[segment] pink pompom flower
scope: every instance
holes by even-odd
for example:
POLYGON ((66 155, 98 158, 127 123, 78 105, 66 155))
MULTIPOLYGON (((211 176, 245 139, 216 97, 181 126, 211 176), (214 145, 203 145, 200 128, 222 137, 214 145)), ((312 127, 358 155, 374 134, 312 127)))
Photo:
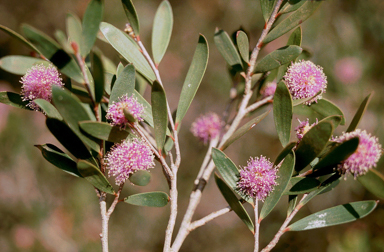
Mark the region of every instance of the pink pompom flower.
POLYGON ((220 133, 223 122, 222 122, 220 117, 216 114, 212 112, 210 112, 197 118, 192 124, 191 129, 191 131, 195 137, 197 137, 206 144, 209 141, 217 137, 220 133))
POLYGON ((359 143, 358 147, 355 152, 340 164, 337 166, 337 170, 342 174, 353 174, 355 178, 359 176, 364 175, 370 169, 376 166, 379 159, 382 153, 382 147, 378 140, 378 138, 368 133, 364 130, 357 129, 352 132, 344 133, 339 137, 333 139, 335 142, 342 143, 355 137, 359 137, 359 143))
POLYGON ((105 156, 105 161, 106 165, 109 170, 109 176, 116 176, 115 181, 117 185, 121 185, 123 183, 128 179, 130 175, 139 170, 147 170, 155 166, 154 159, 154 155, 150 147, 146 144, 137 139, 132 140, 127 140, 121 143, 115 144, 111 149, 105 156))
POLYGON ((247 166, 242 168, 240 171, 240 177, 237 183, 237 187, 240 192, 252 198, 256 198, 258 200, 264 201, 266 197, 270 194, 276 184, 277 174, 276 176, 277 170, 276 165, 274 168, 272 162, 264 156, 252 158, 247 162, 247 166))
POLYGON ((51 65, 47 66, 43 64, 39 64, 31 67, 21 79, 20 83, 22 83, 22 89, 21 93, 23 101, 29 101, 27 106, 37 111, 41 108, 33 101, 36 99, 42 99, 46 100, 50 102, 52 99, 52 86, 55 85, 63 88, 64 84, 60 75, 60 74, 55 67, 51 65))
POLYGON ((125 128, 126 124, 129 123, 124 114, 124 109, 127 109, 133 117, 135 119, 138 121, 143 121, 143 118, 141 116, 144 111, 144 109, 143 105, 138 102, 133 96, 128 97, 128 95, 123 95, 125 96, 120 97, 118 102, 113 102, 109 107, 107 111, 106 117, 110 122, 113 126, 118 126, 121 128, 125 128))
POLYGON ((298 138, 298 142, 300 142, 305 134, 310 130, 313 126, 318 124, 318 120, 316 118, 316 122, 310 125, 309 123, 309 119, 308 118, 304 121, 300 121, 299 119, 299 124, 296 128, 295 130, 296 132, 296 137, 298 138))
MULTIPOLYGON (((302 99, 312 97, 316 95, 320 91, 323 93, 325 93, 327 86, 327 78, 323 72, 322 67, 316 65, 310 61, 301 60, 301 61, 294 63, 288 68, 286 73, 284 77, 285 82, 291 94, 293 99, 302 99)), ((307 105, 311 104, 322 98, 322 94, 320 94, 305 103, 307 105)))

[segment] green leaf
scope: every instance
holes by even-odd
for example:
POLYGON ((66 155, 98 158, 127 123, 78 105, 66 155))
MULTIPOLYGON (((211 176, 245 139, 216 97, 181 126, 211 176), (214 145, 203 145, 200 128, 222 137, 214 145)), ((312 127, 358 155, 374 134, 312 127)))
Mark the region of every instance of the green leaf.
POLYGON ((28 101, 22 101, 22 98, 20 94, 13 93, 11 92, 3 91, 1 92, 0 93, 0 103, 1 103, 15 107, 24 109, 31 110, 28 106, 27 108, 28 101))
POLYGON ((157 148, 160 152, 163 149, 165 141, 167 129, 168 121, 167 104, 166 95, 164 90, 162 86, 155 80, 152 87, 151 96, 152 112, 154 125, 155 137, 157 148))
POLYGON ((77 164, 77 168, 80 174, 90 183, 96 188, 104 192, 111 194, 115 194, 113 187, 111 185, 107 179, 101 172, 97 167, 87 161, 83 160, 79 160, 77 164))
POLYGON ((10 56, 6 56, 0 59, 0 68, 4 70, 13 74, 20 75, 25 75, 28 69, 30 69, 33 65, 38 64, 50 65, 49 64, 49 62, 39 58, 30 57, 26 56, 20 56, 12 55, 10 56))
POLYGON ((256 73, 261 73, 265 72, 270 71, 283 65, 295 60, 300 54, 302 52, 302 48, 298 46, 294 45, 288 45, 290 46, 285 46, 278 49, 270 53, 260 60, 256 65, 254 71, 256 73))
POLYGON ((104 4, 103 0, 92 0, 89 4, 84 14, 82 26, 83 26, 82 34, 82 38, 81 55, 84 57, 89 53, 93 46, 96 40, 97 34, 99 30, 99 26, 103 18, 104 4))
POLYGON ((100 147, 96 140, 85 135, 80 131, 79 122, 91 120, 88 114, 84 108, 81 104, 77 97, 74 96, 68 91, 55 86, 52 86, 52 100, 55 106, 62 116, 67 124, 73 131, 84 143, 97 152, 100 152, 100 147))
POLYGON ((82 177, 80 173, 78 171, 76 162, 72 159, 66 154, 58 148, 55 146, 50 144, 46 144, 44 145, 35 145, 41 152, 43 156, 46 160, 60 169, 74 176, 78 177, 82 177))
POLYGON ((339 115, 335 115, 333 116, 329 116, 325 118, 324 118, 318 122, 324 122, 324 121, 332 123, 332 124, 334 128, 334 129, 338 127, 342 120, 342 117, 339 115))
POLYGON ((59 120, 63 120, 62 116, 60 114, 56 108, 49 102, 43 99, 37 99, 33 101, 41 108, 41 109, 47 117, 54 118, 59 120))
MULTIPOLYGON (((144 107, 144 112, 142 116, 142 117, 147 124, 152 127, 154 127, 154 125, 152 113, 152 108, 150 104, 135 90, 133 92, 135 98, 137 98, 137 101, 143 105, 144 107)), ((169 132, 168 130, 167 128, 167 132, 169 132)))
POLYGON ((369 191, 376 196, 382 199, 384 199, 384 175, 376 170, 372 169, 370 169, 365 175, 361 176, 360 176, 356 179, 369 191))
POLYGON ((241 127, 228 138, 228 139, 223 145, 220 149, 221 150, 225 150, 228 146, 241 137, 245 134, 255 126, 262 120, 270 113, 270 110, 266 112, 259 116, 254 118, 245 124, 241 127))
POLYGON ((139 35, 139 22, 137 14, 134 6, 132 2, 132 0, 122 0, 122 2, 125 12, 126 15, 130 24, 134 31, 136 35, 139 35))
POLYGON ((274 163, 274 166, 278 165, 291 151, 296 145, 298 143, 294 142, 290 142, 290 143, 286 145, 286 146, 279 154, 276 159, 274 163))
POLYGON ((309 101, 313 99, 319 95, 323 93, 322 92, 321 90, 319 91, 314 95, 313 96, 301 99, 297 99, 293 100, 293 105, 294 107, 305 103, 305 102, 309 101))
POLYGON ((172 32, 173 24, 173 18, 172 9, 168 0, 164 0, 158 8, 154 18, 152 34, 152 49, 154 61, 157 66, 162 59, 164 55, 169 44, 172 32))
POLYGON ((316 103, 314 103, 309 106, 305 105, 300 105, 293 108, 294 115, 295 114, 301 115, 305 116, 311 120, 309 121, 315 121, 316 119, 320 120, 329 116, 335 115, 339 115, 342 116, 341 125, 345 125, 345 118, 343 112, 336 105, 329 101, 325 99, 321 99, 316 103))
POLYGON ((346 132, 350 132, 354 131, 357 127, 362 117, 366 110, 371 99, 371 97, 372 93, 370 93, 363 101, 360 106, 358 110, 354 116, 354 117, 346 132))
POLYGON ((77 82, 82 83, 84 80, 80 68, 74 60, 63 50, 61 48, 54 40, 42 32, 28 25, 22 25, 22 29, 26 37, 41 51, 43 55, 51 61, 61 72, 77 82))
POLYGON ((133 63, 137 71, 144 75, 152 83, 156 78, 154 73, 149 64, 137 47, 128 37, 129 36, 123 33, 123 32, 112 25, 105 22, 101 22, 100 29, 106 38, 109 42, 128 62, 133 63))
POLYGON ((135 185, 141 186, 145 186, 148 184, 149 184, 151 178, 151 174, 147 171, 142 170, 138 170, 129 177, 130 182, 134 184, 135 185))
POLYGON ((22 36, 16 32, 7 27, 0 25, 0 30, 1 30, 5 32, 11 36, 18 39, 19 40, 23 43, 28 47, 39 54, 42 55, 42 54, 37 47, 36 47, 22 36))
POLYGON ((86 121, 81 121, 83 122, 79 122, 80 127, 83 131, 92 136, 98 139, 116 143, 120 143, 121 141, 125 139, 129 136, 130 132, 126 130, 120 129, 120 127, 112 126, 109 124, 104 122, 86 121))
POLYGON ((148 192, 146 193, 142 193, 131 195, 125 198, 124 201, 125 202, 129 204, 141 206, 158 207, 162 207, 167 205, 170 200, 169 196, 166 193, 162 192, 148 192))
POLYGON ((218 187, 223 196, 231 208, 246 225, 253 234, 254 232, 254 225, 251 219, 243 206, 239 201, 236 195, 235 194, 221 178, 220 179, 216 173, 215 174, 215 180, 218 187))
POLYGON ((319 187, 315 190, 314 190, 307 194, 306 198, 300 201, 299 205, 301 207, 308 203, 308 202, 316 196, 323 193, 330 191, 336 186, 339 184, 340 180, 340 176, 339 174, 335 174, 333 175, 325 181, 321 183, 319 187))
MULTIPOLYGON (((66 26, 67 30, 68 38, 69 43, 73 42, 77 44, 77 45, 81 50, 82 42, 82 26, 81 21, 79 18, 79 17, 72 13, 68 13, 66 17, 66 26)), ((73 50, 71 47, 71 52, 73 52, 73 50)))
POLYGON ((102 99, 104 92, 104 78, 105 80, 103 63, 101 58, 101 54, 97 54, 96 52, 92 54, 92 75, 94 80, 95 92, 95 99, 96 103, 99 103, 102 99))
POLYGON ((298 172, 305 168, 308 165, 321 153, 326 146, 330 137, 332 136, 333 131, 333 127, 331 123, 327 122, 319 122, 318 124, 313 126, 303 137, 298 146, 296 150, 296 163, 295 170, 298 172))
POLYGON ((63 31, 58 29, 59 30, 55 30, 54 36, 55 38, 66 52, 73 52, 73 50, 69 43, 66 35, 63 31))
POLYGON ((275 127, 279 137, 280 141, 284 148, 289 142, 292 123, 292 100, 291 95, 288 89, 284 83, 280 82, 277 86, 274 97, 273 104, 273 108, 275 127))
POLYGON ((264 39, 262 44, 266 44, 272 41, 286 33, 297 26, 301 24, 313 14, 322 2, 323 1, 304 1, 305 3, 292 14, 281 22, 269 32, 269 33, 264 39))
POLYGON ((276 182, 277 184, 274 189, 271 193, 265 200, 262 209, 261 209, 259 222, 263 219, 271 212, 278 202, 283 194, 283 193, 287 187, 291 177, 292 176, 295 164, 295 156, 293 151, 291 151, 285 158, 282 164, 279 169, 278 169, 276 182))
POLYGON ((276 1, 277 0, 260 0, 261 7, 262 13, 265 21, 266 23, 269 19, 273 11, 276 1))
POLYGON ((245 62, 249 63, 249 41, 248 37, 246 33, 242 31, 238 31, 236 34, 236 40, 239 51, 242 58, 245 62))
POLYGON ((323 210, 308 216, 290 225, 286 230, 289 231, 297 231, 314 229, 342 224, 354 221, 362 218, 366 216, 372 212, 377 206, 377 202, 372 200, 367 201, 363 201, 350 203, 338 206, 323 210))
POLYGON ((207 41, 205 37, 200 34, 197 46, 190 66, 181 92, 177 110, 175 122, 176 126, 181 122, 185 115, 195 95, 204 75, 208 63, 209 51, 207 41))
POLYGON ((79 159, 88 159, 92 158, 92 157, 86 146, 84 144, 80 139, 65 122, 57 119, 48 117, 46 120, 46 124, 49 130, 64 147, 74 156, 79 159))
POLYGON ((288 206, 287 213, 287 217, 293 212, 295 208, 297 203, 298 195, 289 195, 288 206))
POLYGON ((119 75, 116 81, 113 86, 110 97, 109 102, 109 106, 114 102, 118 102, 121 97, 125 95, 129 97, 133 94, 134 89, 135 85, 135 69, 133 65, 132 64, 128 64, 122 71, 119 75))
POLYGON ((313 174, 309 175, 312 177, 313 176, 322 176, 328 174, 333 173, 336 166, 355 152, 359 144, 359 139, 358 137, 347 140, 334 148, 323 158, 314 166, 313 170, 313 174))
POLYGON ((282 9, 278 12, 281 14, 283 14, 295 11, 296 10, 300 7, 305 3, 305 0, 289 0, 280 8, 282 9))
POLYGON ((317 189, 321 182, 316 179, 312 178, 296 177, 292 177, 289 181, 289 183, 287 187, 287 190, 283 193, 286 195, 297 195, 301 194, 308 193, 317 189))
POLYGON ((302 30, 300 26, 299 26, 292 32, 288 40, 287 45, 292 45, 301 46, 302 40, 302 30))
POLYGON ((232 67, 236 69, 242 69, 242 62, 239 54, 236 48, 228 34, 223 30, 220 30, 216 29, 214 37, 214 41, 217 48, 228 64, 232 67))

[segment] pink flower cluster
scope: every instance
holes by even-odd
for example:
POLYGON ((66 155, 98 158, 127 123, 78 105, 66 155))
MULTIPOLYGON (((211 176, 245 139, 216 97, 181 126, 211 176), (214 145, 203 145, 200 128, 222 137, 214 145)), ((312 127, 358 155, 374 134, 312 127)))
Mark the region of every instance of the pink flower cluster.
POLYGON ((154 155, 152 151, 148 145, 144 143, 137 139, 132 140, 128 140, 121 143, 115 144, 111 149, 106 155, 105 160, 106 165, 109 170, 109 176, 116 176, 115 181, 117 185, 121 185, 123 183, 128 179, 130 175, 139 170, 147 170, 155 166, 154 159, 154 155))
POLYGON ((118 126, 122 128, 125 128, 126 124, 129 122, 126 118, 124 114, 124 109, 127 109, 134 118, 138 121, 143 121, 143 118, 141 116, 144 111, 144 109, 143 105, 138 102, 133 96, 128 97, 128 95, 123 95, 125 96, 120 97, 118 102, 113 102, 109 107, 107 111, 106 117, 110 122, 113 126, 118 126))
POLYGON ((313 126, 318 124, 318 120, 316 118, 316 122, 310 125, 309 124, 309 119, 305 119, 307 120, 301 122, 299 119, 299 126, 297 126, 295 130, 296 132, 296 137, 298 138, 298 142, 300 142, 305 134, 310 130, 313 126))
POLYGON ((31 67, 21 79, 20 83, 22 83, 22 89, 21 93, 23 101, 29 101, 27 106, 37 111, 39 110, 39 106, 33 101, 36 99, 42 99, 46 100, 50 102, 52 98, 52 86, 55 85, 61 87, 65 86, 59 73, 55 67, 51 65, 47 66, 43 64, 39 64, 31 67))
POLYGON ((378 138, 369 134, 364 130, 356 129, 355 131, 347 133, 343 133, 340 137, 333 139, 335 142, 342 143, 355 137, 359 137, 359 144, 357 150, 337 167, 338 171, 342 174, 353 174, 355 178, 359 176, 363 175, 370 169, 376 166, 379 159, 382 153, 382 147, 378 140, 378 138))
MULTIPOLYGON (((305 61, 303 60, 298 62, 294 63, 288 68, 286 73, 284 76, 285 82, 291 94, 293 99, 302 99, 312 97, 316 95, 320 90, 323 94, 326 90, 327 84, 327 78, 323 72, 322 67, 316 65, 310 61, 305 61)), ((304 104, 309 105, 314 102, 317 102, 317 100, 322 98, 321 93, 315 97, 304 104)))
POLYGON ((264 201, 265 199, 275 187, 276 183, 277 174, 276 176, 277 171, 276 167, 273 167, 273 163, 269 161, 266 157, 260 155, 260 159, 259 157, 252 158, 247 162, 247 166, 242 168, 240 171, 240 178, 237 185, 238 190, 249 197, 264 201))
POLYGON ((193 122, 191 127, 191 131, 195 137, 197 137, 206 144, 209 141, 217 137, 220 133, 222 125, 223 124, 220 118, 217 114, 210 112, 210 113, 203 115, 199 117, 193 122))

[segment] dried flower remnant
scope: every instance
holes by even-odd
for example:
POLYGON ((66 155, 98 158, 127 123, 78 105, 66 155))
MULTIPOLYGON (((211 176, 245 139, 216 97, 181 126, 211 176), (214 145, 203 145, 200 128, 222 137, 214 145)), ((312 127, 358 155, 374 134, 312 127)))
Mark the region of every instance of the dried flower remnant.
POLYGON ((109 171, 108 176, 116 176, 115 181, 117 185, 121 185, 123 183, 128 179, 130 175, 139 170, 147 170, 155 166, 154 159, 154 155, 152 151, 148 145, 135 138, 134 140, 128 140, 121 143, 115 144, 107 154, 106 153, 105 162, 109 171))
POLYGON ((107 111, 106 117, 110 122, 113 126, 118 126, 122 128, 125 128, 126 124, 129 123, 124 114, 124 109, 127 109, 133 117, 135 119, 138 121, 143 121, 143 118, 141 116, 144 111, 144 109, 143 105, 138 102, 133 96, 128 97, 128 95, 123 95, 125 96, 120 97, 118 102, 113 102, 109 107, 107 111))
POLYGON ((378 140, 378 138, 368 133, 364 130, 356 129, 354 132, 344 133, 339 137, 333 139, 335 142, 342 143, 353 138, 358 137, 359 139, 359 143, 358 147, 355 152, 340 164, 337 166, 337 170, 342 174, 353 174, 355 178, 359 176, 363 175, 370 169, 376 166, 379 159, 382 153, 382 147, 378 140))
POLYGON ((197 137, 206 144, 208 141, 213 139, 217 137, 220 133, 220 131, 222 126, 222 122, 220 118, 217 114, 210 112, 210 113, 203 115, 199 117, 193 122, 191 127, 191 131, 193 135, 197 137))
POLYGON ((277 174, 276 176, 277 171, 276 167, 273 167, 273 163, 270 160, 263 156, 259 157, 252 158, 247 162, 247 166, 243 167, 240 171, 240 178, 237 184, 238 190, 249 197, 264 201, 265 199, 275 187, 276 183, 277 174))
POLYGON ((20 83, 22 83, 22 89, 21 93, 23 101, 29 101, 27 106, 34 110, 39 111, 39 106, 33 101, 36 99, 43 99, 50 102, 52 99, 52 86, 55 85, 63 88, 64 84, 60 75, 60 74, 55 67, 51 65, 47 66, 43 64, 39 64, 31 67, 21 79, 20 83))
MULTIPOLYGON (((323 72, 322 67, 316 65, 310 61, 301 60, 301 61, 294 63, 288 68, 286 73, 284 77, 285 82, 294 100, 307 98, 315 96, 320 90, 323 94, 326 90, 327 84, 327 78, 323 72)), ((322 98, 322 94, 320 94, 305 103, 307 105, 311 104, 322 98)))
POLYGON ((298 142, 300 142, 305 134, 310 130, 313 126, 318 124, 318 120, 316 118, 316 122, 310 125, 309 123, 309 119, 307 119, 304 121, 297 120, 299 121, 299 125, 297 126, 295 130, 296 132, 296 137, 298 138, 298 142))
POLYGON ((276 82, 271 82, 264 86, 260 92, 263 98, 274 95, 274 94, 276 90, 277 85, 276 82))

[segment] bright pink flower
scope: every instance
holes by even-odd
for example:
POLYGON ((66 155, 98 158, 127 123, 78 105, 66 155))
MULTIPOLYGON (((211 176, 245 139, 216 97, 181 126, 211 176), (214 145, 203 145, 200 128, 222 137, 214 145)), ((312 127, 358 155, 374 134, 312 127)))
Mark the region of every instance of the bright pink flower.
POLYGON ((144 109, 143 105, 138 102, 133 96, 128 97, 128 95, 123 95, 125 96, 120 97, 118 102, 113 102, 109 107, 107 111, 106 117, 110 122, 113 126, 118 126, 125 129, 125 125, 129 122, 125 117, 123 109, 127 109, 134 118, 138 121, 143 121, 143 118, 141 116, 144 111, 144 109))
POLYGON ((217 137, 220 133, 221 128, 222 126, 222 122, 220 118, 217 114, 210 112, 210 113, 203 115, 199 117, 192 123, 191 130, 192 133, 206 144, 208 141, 213 139, 217 137))

